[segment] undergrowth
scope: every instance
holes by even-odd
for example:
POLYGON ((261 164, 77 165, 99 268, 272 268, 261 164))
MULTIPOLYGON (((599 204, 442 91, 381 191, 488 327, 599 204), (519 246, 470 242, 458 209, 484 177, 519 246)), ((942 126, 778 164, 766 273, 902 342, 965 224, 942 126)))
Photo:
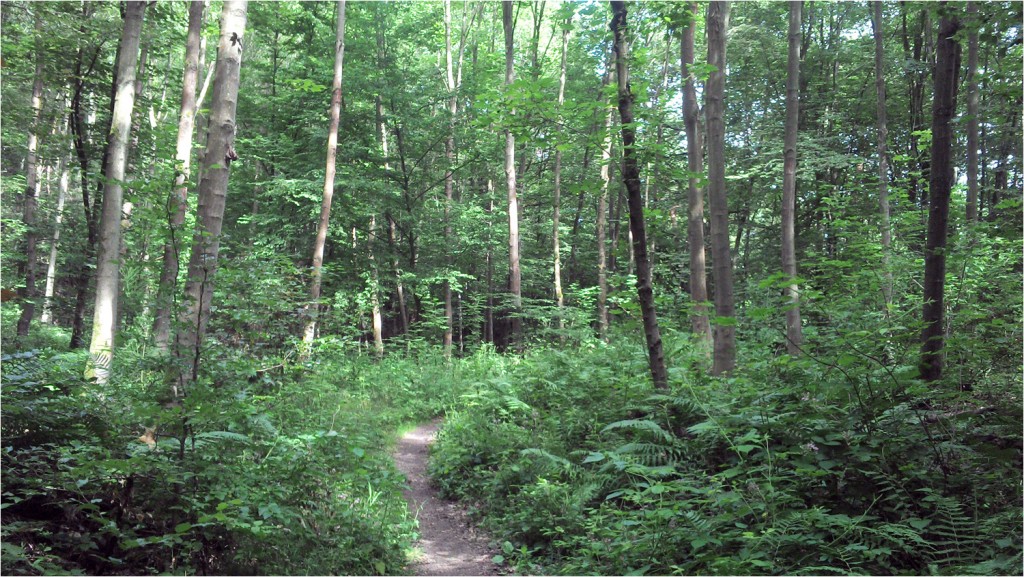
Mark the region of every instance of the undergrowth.
MULTIPOLYGON (((459 386, 491 371, 504 360, 486 351, 452 365, 435 350, 412 351, 378 361, 322 341, 309 362, 300 362, 282 350, 261 357, 215 344, 204 350, 202 376, 179 406, 165 404, 165 359, 129 341, 119 349, 119 372, 102 388, 81 378, 86 353, 41 348, 3 355, 2 391, 2 574, 401 574, 417 525, 400 493, 406 481, 390 460, 389 449, 399 426, 435 417, 460 396, 459 386)), ((48 335, 35 335, 35 343, 47 344, 48 335)))
POLYGON ((944 393, 914 380, 914 367, 876 362, 865 347, 842 346, 799 359, 747 355, 742 369, 726 379, 709 379, 696 369, 705 361, 677 336, 668 336, 668 356, 673 359, 670 390, 655 394, 646 379, 645 356, 640 344, 621 337, 616 345, 590 341, 574 351, 537 350, 507 372, 493 376, 463 396, 459 409, 450 414, 432 454, 430 472, 445 495, 468 502, 503 546, 497 560, 530 574, 1019 574, 1021 567, 1021 413, 1019 388, 997 381, 989 390, 944 393))

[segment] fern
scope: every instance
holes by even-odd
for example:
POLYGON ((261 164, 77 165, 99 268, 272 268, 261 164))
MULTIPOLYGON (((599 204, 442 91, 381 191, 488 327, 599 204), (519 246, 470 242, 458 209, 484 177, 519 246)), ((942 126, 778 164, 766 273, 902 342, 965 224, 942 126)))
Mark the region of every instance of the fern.
POLYGON ((629 419, 614 422, 604 427, 600 432, 605 433, 610 431, 622 429, 629 429, 648 432, 654 434, 662 439, 666 441, 670 441, 674 438, 670 433, 666 432, 660 425, 653 421, 648 419, 629 419))
POLYGON ((567 470, 571 470, 575 467, 571 462, 566 459, 550 453, 542 449, 534 448, 528 448, 520 451, 520 455, 526 456, 529 455, 540 457, 544 460, 567 470))
POLYGON ((625 456, 632 456, 641 464, 652 467, 657 466, 674 465, 680 461, 682 452, 679 448, 669 445, 655 443, 641 442, 632 442, 621 446, 615 449, 614 453, 625 456))

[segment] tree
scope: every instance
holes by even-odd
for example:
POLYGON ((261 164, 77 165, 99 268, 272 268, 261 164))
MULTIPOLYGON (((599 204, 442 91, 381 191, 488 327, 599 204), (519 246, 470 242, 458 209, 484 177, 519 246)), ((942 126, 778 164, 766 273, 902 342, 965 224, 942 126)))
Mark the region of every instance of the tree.
MULTIPOLYGON (((44 293, 43 312, 39 320, 43 323, 49 323, 53 319, 52 312, 53 299, 56 279, 56 267, 58 255, 58 249, 62 227, 65 206, 70 184, 70 172, 68 153, 61 153, 58 163, 58 171, 59 175, 57 204, 54 217, 54 225, 50 248, 44 293)), ((67 135, 67 115, 61 125, 62 137, 67 135)))
MULTIPOLYGON (((508 239, 509 253, 509 289, 512 301, 512 313, 511 324, 512 340, 517 348, 522 347, 522 277, 520 265, 520 250, 518 200, 516 185, 515 138, 510 127, 505 127, 505 170, 508 202, 509 235, 508 239)), ((515 80, 514 65, 514 29, 512 8, 513 0, 502 0, 502 17, 505 45, 505 83, 506 89, 512 85, 515 80)), ((510 109, 509 114, 514 115, 515 111, 510 109)))
POLYGON ((782 264, 783 274, 787 277, 785 289, 789 302, 786 312, 787 349, 790 355, 799 355, 802 339, 802 332, 799 302, 799 289, 796 282, 797 270, 795 243, 795 211, 796 199, 797 145, 799 110, 800 49, 801 41, 801 13, 802 1, 789 2, 788 61, 788 67, 786 87, 786 114, 784 138, 784 152, 783 185, 781 214, 782 218, 782 264))
POLYGON ((179 360, 175 397, 184 395, 198 374, 201 345, 209 322, 226 200, 231 163, 239 158, 234 148, 236 128, 235 116, 239 92, 241 61, 247 13, 247 0, 225 0, 222 9, 216 69, 214 80, 206 150, 202 166, 202 177, 199 184, 197 221, 188 268, 185 292, 185 308, 180 316, 180 325, 175 342, 175 353, 179 360))
POLYGON ((883 3, 879 0, 872 3, 873 7, 872 23, 875 43, 875 80, 877 100, 876 126, 877 130, 878 172, 878 199, 881 221, 880 225, 883 256, 883 295, 887 310, 892 303, 893 279, 890 264, 891 237, 890 208, 888 197, 888 153, 887 149, 888 131, 885 75, 884 64, 884 25, 882 13, 883 3))
POLYGON ((197 106, 197 89, 200 72, 201 36, 206 0, 192 0, 189 5, 189 17, 185 52, 181 102, 178 124, 175 159, 177 163, 175 179, 171 193, 168 197, 168 220, 170 237, 164 244, 162 268, 157 291, 156 308, 152 332, 156 347, 165 353, 168 349, 170 338, 171 299, 177 285, 180 246, 178 234, 185 221, 194 129, 197 106))
MULTIPOLYGON (((609 191, 611 179, 612 155, 612 134, 613 110, 609 101, 604 124, 604 137, 601 153, 600 175, 601 185, 597 206, 596 219, 597 268, 598 286, 597 308, 599 337, 603 340, 608 340, 609 316, 607 302, 609 289, 607 278, 608 258, 607 254, 606 231, 609 191)), ((611 83, 615 73, 615 64, 613 59, 609 58, 605 80, 601 87, 611 83)))
POLYGON ((662 344, 654 300, 650 259, 648 253, 643 201, 637 160, 636 139, 632 106, 634 98, 629 84, 628 45, 626 38, 626 6, 622 0, 612 0, 611 5, 613 16, 611 26, 614 37, 613 48, 614 52, 618 92, 618 103, 623 145, 622 178, 628 193, 629 223, 632 236, 632 247, 637 269, 637 288, 648 351, 648 359, 654 387, 660 389, 668 389, 668 378, 662 348, 662 344))
POLYGON ((123 30, 117 62, 117 87, 107 147, 105 176, 106 180, 103 190, 102 214, 99 225, 99 250, 97 259, 96 286, 93 327, 87 375, 94 376, 100 385, 107 381, 114 351, 119 288, 123 190, 125 175, 132 114, 135 98, 135 80, 143 18, 147 4, 143 1, 131 1, 126 4, 123 30))
POLYGON ((708 169, 708 192, 711 215, 711 237, 713 276, 715 290, 714 299, 717 318, 714 324, 714 348, 712 373, 717 375, 731 371, 735 366, 735 312, 733 292, 732 263, 730 255, 728 221, 728 209, 725 179, 725 141, 724 104, 726 64, 726 35, 729 17, 729 2, 717 0, 709 3, 706 21, 708 40, 708 64, 713 67, 705 86, 705 109, 708 140, 707 145, 708 169))
MULTIPOLYGON (((553 282, 555 299, 558 310, 558 329, 564 329, 564 297, 562 285, 560 246, 560 207, 563 145, 560 141, 555 148, 555 156, 553 174, 554 184, 552 205, 553 209, 552 218, 553 282)), ((563 112, 566 78, 568 37, 571 30, 572 11, 565 11, 565 21, 561 24, 561 42, 558 97, 557 101, 560 124, 564 123, 563 112)))
MULTIPOLYGON (((449 121, 448 125, 449 131, 448 136, 445 140, 445 148, 446 166, 444 183, 445 203, 444 212, 445 230, 444 234, 446 241, 452 236, 451 211, 453 201, 456 121, 459 110, 459 92, 462 81, 463 57, 465 49, 467 29, 466 24, 466 11, 463 12, 463 23, 461 31, 457 65, 453 66, 451 31, 451 0, 444 0, 445 57, 446 64, 445 73, 446 88, 449 93, 448 106, 449 121)), ((450 355, 452 344, 453 321, 452 292, 450 280, 446 279, 444 283, 445 330, 443 340, 443 344, 446 354, 450 355)))
POLYGON ((977 74, 979 55, 978 22, 977 18, 978 10, 976 3, 969 0, 966 5, 966 12, 970 19, 968 36, 967 87, 967 168, 966 172, 967 186, 966 216, 968 223, 978 223, 978 199, 979 183, 978 179, 979 159, 978 153, 979 145, 979 90, 977 74))
POLYGON ((952 121, 956 108, 956 92, 960 62, 960 44, 954 36, 960 28, 960 22, 951 6, 944 2, 940 4, 941 15, 936 55, 932 117, 932 145, 930 166, 928 223, 925 250, 924 296, 922 342, 920 366, 921 379, 934 382, 942 377, 944 336, 944 299, 946 252, 950 195, 954 176, 954 165, 952 157, 953 132, 952 121))
POLYGON ((703 147, 699 123, 699 110, 693 74, 690 69, 694 62, 697 3, 692 1, 688 6, 689 16, 687 24, 683 30, 680 45, 681 73, 684 79, 683 94, 683 105, 684 127, 687 141, 688 185, 688 244, 689 250, 690 296, 694 306, 691 316, 692 331, 710 355, 713 343, 711 327, 708 317, 706 303, 708 299, 704 235, 704 192, 699 183, 703 175, 703 147))
POLYGON ((42 114, 43 76, 45 58, 42 39, 43 33, 41 6, 35 5, 36 65, 32 93, 33 124, 28 136, 28 150, 26 162, 26 185, 24 193, 23 214, 23 222, 26 228, 24 273, 25 285, 21 292, 21 315, 17 324, 17 334, 22 337, 27 336, 34 314, 37 294, 36 283, 37 238, 36 227, 36 211, 39 194, 39 167, 37 153, 39 134, 42 129, 41 118, 42 114))
POLYGON ((310 347, 316 335, 321 289, 322 269, 326 240, 329 226, 331 205, 335 186, 336 163, 342 94, 343 72, 345 41, 345 18, 346 0, 337 0, 337 13, 334 73, 330 111, 330 124, 328 136, 325 174, 321 209, 314 246, 312 261, 312 276, 309 295, 310 301, 307 307, 307 318, 303 338, 304 346, 310 347))

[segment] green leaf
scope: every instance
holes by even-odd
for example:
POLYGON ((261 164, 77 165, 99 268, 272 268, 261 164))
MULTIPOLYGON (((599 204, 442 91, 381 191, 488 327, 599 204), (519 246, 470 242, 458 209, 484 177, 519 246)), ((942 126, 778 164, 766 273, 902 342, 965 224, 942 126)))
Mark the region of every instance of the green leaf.
POLYGON ((363 458, 365 454, 365 450, 359 447, 352 447, 351 450, 354 455, 359 458, 363 458))
POLYGON ((505 562, 505 557, 502 555, 496 555, 492 558, 492 562, 495 564, 501 564, 505 562))
POLYGON ((175 532, 179 534, 186 533, 194 526, 190 523, 186 522, 185 523, 181 523, 175 526, 175 532))
POLYGON ((591 452, 582 462, 582 464, 592 463, 599 462, 605 459, 605 455, 601 453, 597 452, 591 452))

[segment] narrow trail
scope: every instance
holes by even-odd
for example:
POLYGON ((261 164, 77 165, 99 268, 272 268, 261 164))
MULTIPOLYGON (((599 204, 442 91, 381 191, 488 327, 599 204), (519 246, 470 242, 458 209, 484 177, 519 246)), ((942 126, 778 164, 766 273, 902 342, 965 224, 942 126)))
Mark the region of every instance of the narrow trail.
POLYGON ((485 536, 470 521, 465 512, 458 504, 441 499, 434 488, 430 486, 426 471, 429 445, 435 438, 440 422, 435 422, 422 425, 407 433, 398 441, 394 455, 396 466, 407 477, 410 488, 404 493, 413 514, 418 517, 420 538, 417 544, 422 554, 410 564, 411 575, 431 576, 436 575, 496 575, 496 568, 492 561, 495 552, 489 550, 485 536))

